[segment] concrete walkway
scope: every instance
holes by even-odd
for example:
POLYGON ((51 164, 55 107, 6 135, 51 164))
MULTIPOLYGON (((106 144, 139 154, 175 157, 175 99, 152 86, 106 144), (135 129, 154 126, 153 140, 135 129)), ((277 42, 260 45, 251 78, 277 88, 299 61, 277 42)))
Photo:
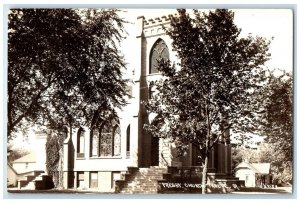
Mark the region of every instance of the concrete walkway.
POLYGON ((239 191, 235 191, 230 194, 292 194, 292 187, 278 187, 276 188, 243 188, 239 191))
MULTIPOLYGON (((64 190, 66 189, 60 190, 56 189, 44 190, 21 190, 17 188, 8 188, 7 192, 12 193, 31 193, 42 194, 49 193, 56 194, 54 193, 61 194, 110 194, 115 194, 117 193, 109 192, 106 193, 93 190, 76 190, 70 189, 64 190)), ((276 188, 243 188, 238 191, 230 192, 232 193, 226 193, 229 194, 292 194, 292 187, 278 187, 276 188)), ((172 194, 176 194, 178 193, 174 193, 172 194)), ((221 195, 227 195, 223 194, 221 195)))

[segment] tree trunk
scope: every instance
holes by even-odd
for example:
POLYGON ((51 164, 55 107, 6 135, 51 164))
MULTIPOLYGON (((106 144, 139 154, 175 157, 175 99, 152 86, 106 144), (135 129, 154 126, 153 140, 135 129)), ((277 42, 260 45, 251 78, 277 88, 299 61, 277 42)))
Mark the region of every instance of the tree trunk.
POLYGON ((58 172, 58 189, 63 189, 63 157, 64 159, 63 152, 63 145, 62 147, 59 151, 59 157, 60 155, 59 159, 58 172))
POLYGON ((208 159, 208 155, 209 154, 205 153, 205 158, 204 165, 202 173, 202 194, 206 194, 206 190, 207 174, 208 159))
POLYGON ((206 194, 206 188, 207 176, 208 160, 209 144, 211 135, 210 122, 209 106, 209 101, 207 101, 206 106, 206 116, 207 132, 205 144, 205 152, 204 156, 205 156, 204 164, 202 172, 202 194, 206 194))

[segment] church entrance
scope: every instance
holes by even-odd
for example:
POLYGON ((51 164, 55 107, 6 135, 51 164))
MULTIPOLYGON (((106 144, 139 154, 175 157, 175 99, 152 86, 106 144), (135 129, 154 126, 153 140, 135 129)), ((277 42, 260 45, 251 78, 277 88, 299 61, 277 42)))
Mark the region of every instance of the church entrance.
POLYGON ((157 137, 152 137, 151 148, 151 166, 158 166, 159 164, 159 138, 157 137))
POLYGON ((191 152, 192 166, 201 166, 201 162, 200 157, 201 157, 201 153, 199 149, 199 146, 195 145, 196 144, 191 144, 190 147, 192 148, 191 152))

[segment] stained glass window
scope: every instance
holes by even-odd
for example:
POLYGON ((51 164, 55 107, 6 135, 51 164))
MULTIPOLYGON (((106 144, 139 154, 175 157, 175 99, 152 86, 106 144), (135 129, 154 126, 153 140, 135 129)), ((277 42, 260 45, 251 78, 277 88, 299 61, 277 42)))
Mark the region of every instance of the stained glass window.
POLYGON ((80 138, 80 146, 79 153, 84 153, 84 134, 82 131, 80 138))
POLYGON ((105 157, 120 156, 121 154, 121 133, 120 128, 117 121, 115 119, 111 120, 110 120, 103 123, 98 127, 92 130, 90 138, 90 155, 93 157, 105 157))
POLYGON ((79 128, 77 135, 77 157, 83 158, 84 156, 84 147, 85 143, 84 130, 81 128, 79 128))
POLYGON ((155 44, 154 44, 150 53, 150 69, 149 73, 156 73, 158 72, 157 68, 159 59, 163 59, 168 60, 169 58, 169 53, 168 48, 166 44, 162 39, 158 39, 155 44))
POLYGON ((100 146, 100 156, 104 157, 108 156, 112 156, 112 134, 111 132, 109 133, 101 133, 100 146))
POLYGON ((99 142, 99 130, 97 129, 93 129, 92 134, 92 141, 91 145, 92 149, 91 148, 92 156, 98 156, 99 142))
POLYGON ((121 139, 120 128, 117 126, 116 125, 114 132, 114 151, 113 155, 116 156, 120 156, 121 154, 121 139))

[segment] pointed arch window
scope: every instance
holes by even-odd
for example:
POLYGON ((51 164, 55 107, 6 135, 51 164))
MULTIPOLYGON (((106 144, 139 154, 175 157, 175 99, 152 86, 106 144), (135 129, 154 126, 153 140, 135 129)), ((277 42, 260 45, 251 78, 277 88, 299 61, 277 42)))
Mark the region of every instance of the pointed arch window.
POLYGON ((114 138, 113 147, 113 155, 116 156, 120 156, 121 154, 121 137, 120 128, 117 124, 117 126, 115 126, 113 134, 113 140, 114 138))
POLYGON ((99 130, 96 128, 95 127, 92 131, 91 136, 91 156, 96 157, 94 156, 99 156, 99 130))
POLYGON ((79 158, 83 158, 84 156, 85 146, 84 148, 85 144, 85 133, 83 128, 79 128, 77 135, 77 157, 79 158))
POLYGON ((100 156, 104 157, 111 156, 112 156, 112 140, 113 142, 112 131, 111 126, 104 125, 101 130, 100 145, 100 156))
POLYGON ((149 72, 150 74, 154 73, 158 73, 157 67, 158 65, 158 60, 162 59, 167 60, 169 60, 169 52, 168 48, 166 44, 163 39, 158 39, 153 46, 150 52, 150 58, 149 63, 150 61, 149 68, 149 72))
POLYGON ((118 124, 118 121, 114 120, 110 121, 104 122, 100 126, 92 130, 91 134, 90 147, 91 145, 90 153, 91 157, 106 157, 121 156, 121 133, 120 128, 118 124))
POLYGON ((126 133, 126 158, 129 158, 130 156, 130 125, 128 125, 126 133))

